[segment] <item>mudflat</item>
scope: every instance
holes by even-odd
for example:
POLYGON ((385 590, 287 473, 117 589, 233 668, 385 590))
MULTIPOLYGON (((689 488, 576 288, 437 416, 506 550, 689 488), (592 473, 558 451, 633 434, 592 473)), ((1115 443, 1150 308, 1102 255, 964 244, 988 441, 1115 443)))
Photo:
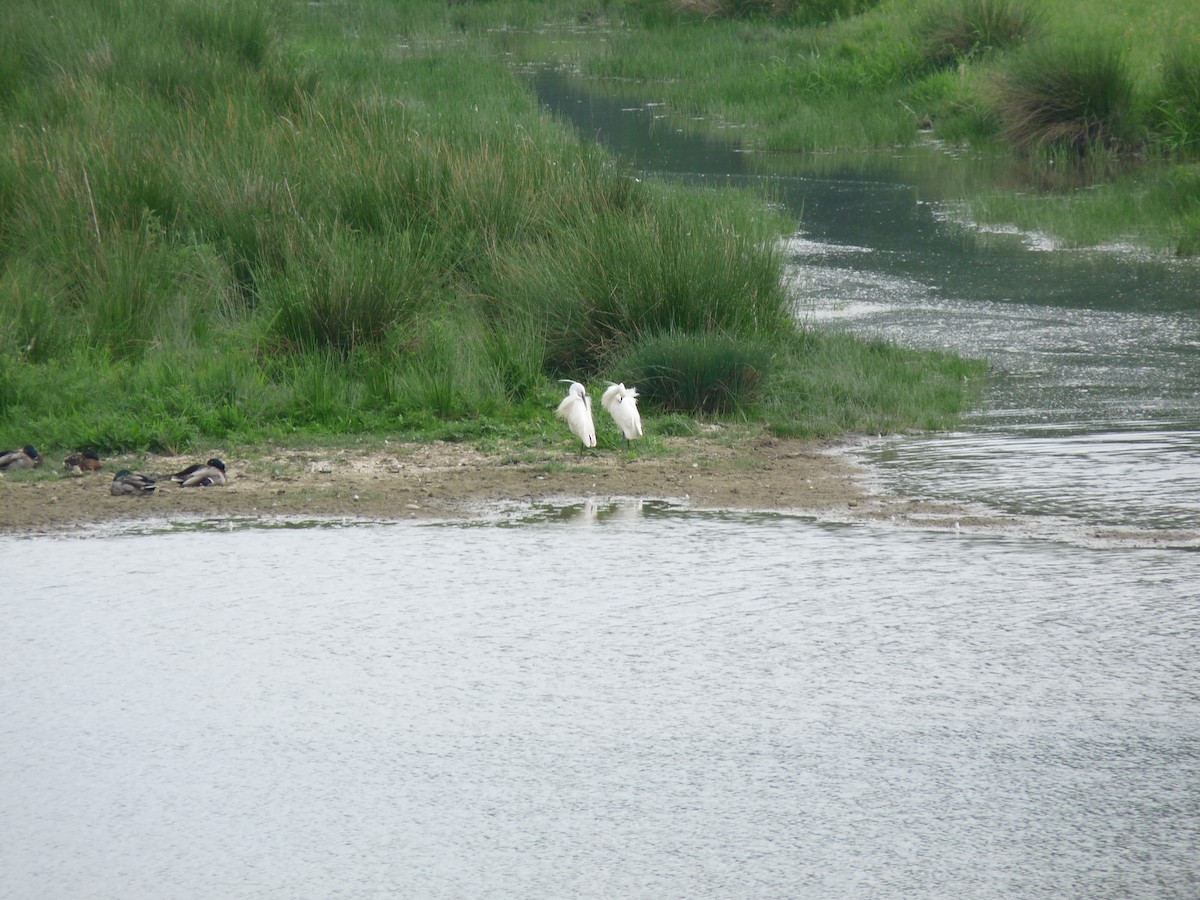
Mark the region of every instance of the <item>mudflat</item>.
POLYGON ((670 437, 661 440, 665 451, 643 457, 633 452, 482 452, 466 444, 374 442, 370 447, 312 448, 258 448, 244 457, 214 448, 187 456, 124 456, 104 460, 101 472, 68 474, 60 460, 47 459, 39 470, 9 473, 0 478, 0 532, 46 532, 127 520, 223 517, 358 517, 371 519, 458 518, 474 515, 490 503, 617 498, 664 499, 701 509, 786 510, 850 519, 902 516, 913 507, 870 492, 864 471, 832 443, 761 436, 732 442, 670 437), (170 473, 215 455, 225 460, 228 485, 186 489, 166 480, 170 473), (142 496, 112 496, 109 489, 115 472, 125 468, 162 478, 155 493, 142 496))

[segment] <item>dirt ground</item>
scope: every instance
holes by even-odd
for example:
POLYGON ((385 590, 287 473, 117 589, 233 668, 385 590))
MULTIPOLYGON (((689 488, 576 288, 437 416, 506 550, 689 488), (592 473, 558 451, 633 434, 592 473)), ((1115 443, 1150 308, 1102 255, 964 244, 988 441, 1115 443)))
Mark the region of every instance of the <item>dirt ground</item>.
POLYGON ((942 517, 952 526, 954 511, 924 509, 874 494, 868 489, 864 472, 834 446, 816 442, 760 437, 733 443, 685 438, 665 438, 666 453, 649 456, 612 452, 583 455, 565 451, 524 459, 519 452, 484 454, 467 445, 438 442, 423 444, 386 443, 368 448, 262 450, 245 459, 217 449, 187 457, 125 457, 105 460, 102 472, 72 475, 63 469, 61 460, 48 459, 39 470, 8 473, 0 478, 0 532, 47 532, 128 520, 227 517, 350 517, 375 519, 471 517, 494 502, 534 503, 557 500, 637 498, 676 501, 688 507, 799 511, 836 519, 893 519, 920 514, 925 525, 942 517), (227 486, 184 489, 168 481, 148 496, 111 496, 111 477, 122 467, 162 477, 209 456, 219 456, 226 462, 229 478, 227 486))

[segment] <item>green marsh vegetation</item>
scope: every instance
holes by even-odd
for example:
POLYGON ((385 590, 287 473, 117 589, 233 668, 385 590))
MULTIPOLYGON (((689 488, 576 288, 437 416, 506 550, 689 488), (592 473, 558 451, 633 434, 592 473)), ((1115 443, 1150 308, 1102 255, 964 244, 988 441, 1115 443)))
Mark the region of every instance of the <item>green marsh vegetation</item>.
POLYGON ((102 0, 10 0, 0 16, 0 446, 34 443, 51 460, 56 448, 180 452, 199 445, 313 441, 358 434, 482 441, 510 440, 533 450, 572 446, 550 415, 562 392, 557 379, 644 381, 646 419, 659 415, 672 433, 687 432, 688 415, 733 415, 784 434, 815 435, 951 424, 981 367, 961 360, 809 332, 795 326, 781 281, 777 237, 793 227, 750 194, 702 192, 638 181, 540 110, 503 52, 515 26, 530 31, 549 15, 587 21, 588 6, 511 2, 295 3, 278 0, 102 0))
POLYGON ((1166 0, 1150 4, 1116 4, 1095 0, 888 0, 807 3, 800 0, 632 0, 611 6, 613 27, 604 42, 582 40, 559 52, 567 61, 612 90, 664 103, 684 126, 732 135, 751 148, 806 156, 819 166, 838 156, 936 142, 941 146, 1009 159, 1024 171, 1019 186, 974 184, 963 197, 978 221, 1007 222, 1051 233, 1069 247, 1123 241, 1168 254, 1200 255, 1200 7, 1188 0, 1166 0))

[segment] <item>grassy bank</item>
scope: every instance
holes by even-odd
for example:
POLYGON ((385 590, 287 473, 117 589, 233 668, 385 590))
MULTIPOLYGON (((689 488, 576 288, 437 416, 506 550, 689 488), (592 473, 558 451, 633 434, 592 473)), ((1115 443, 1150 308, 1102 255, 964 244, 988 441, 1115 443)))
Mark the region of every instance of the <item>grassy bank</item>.
POLYGON ((783 153, 821 154, 884 150, 934 139, 991 154, 1012 155, 1025 169, 1023 189, 1015 198, 1010 186, 971 195, 974 219, 1048 230, 1074 246, 1127 239, 1166 253, 1200 254, 1200 7, 1186 0, 1147 4, 1113 4, 1095 0, 896 0, 807 3, 791 0, 632 0, 606 5, 606 16, 590 25, 597 33, 553 48, 558 57, 612 90, 665 104, 684 126, 733 136, 748 146, 783 153))
POLYGON ((550 414, 562 390, 556 379, 644 381, 646 415, 679 432, 698 414, 743 415, 792 435, 947 425, 964 403, 963 378, 979 369, 962 361, 799 332, 791 319, 774 239, 790 227, 750 195, 688 191, 629 179, 597 150, 542 113, 495 46, 499 22, 537 22, 541 4, 295 4, 274 0, 169 0, 163 3, 13 0, 0 16, 0 445, 179 452, 202 443, 271 441, 365 432, 468 440, 504 432, 529 443, 570 445, 550 414), (900 404, 894 385, 900 372, 911 389, 900 404))

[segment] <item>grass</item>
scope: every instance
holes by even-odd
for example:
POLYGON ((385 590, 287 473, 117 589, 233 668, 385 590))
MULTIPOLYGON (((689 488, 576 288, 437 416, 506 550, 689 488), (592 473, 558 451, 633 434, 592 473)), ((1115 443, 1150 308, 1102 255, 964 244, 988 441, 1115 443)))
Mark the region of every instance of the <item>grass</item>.
POLYGON ((726 128, 735 127, 737 139, 749 147, 785 151, 823 151, 886 147, 909 142, 914 131, 911 115, 900 105, 908 72, 921 64, 913 43, 889 41, 884 23, 875 35, 837 38, 842 28, 814 29, 720 20, 685 23, 662 28, 618 30, 608 36, 602 53, 592 42, 576 41, 560 52, 564 61, 612 89, 662 103, 686 127, 709 129, 727 137, 726 128))
MULTIPOLYGON (((92 4, 13 0, 0 13, 0 445, 181 452, 191 447, 367 434, 488 442, 506 434, 539 445, 560 391, 560 375, 600 383, 665 334, 692 348, 721 344, 718 357, 774 360, 759 378, 726 381, 729 402, 675 402, 660 393, 663 429, 684 429, 669 409, 750 416, 812 434, 946 420, 966 402, 966 393, 938 395, 938 409, 914 415, 880 407, 802 423, 786 401, 797 331, 781 281, 776 236, 792 227, 755 194, 690 190, 635 180, 543 112, 498 49, 512 25, 544 24, 546 7, 517 0, 449 6, 438 2, 295 5, 277 0, 167 0, 150 8, 131 0, 92 4)), ((680 386, 711 378, 712 355, 675 366, 680 386)), ((583 3, 553 9, 571 21, 588 11, 583 3)))
POLYGON ((780 435, 805 437, 846 433, 891 433, 908 429, 941 430, 953 427, 958 403, 977 401, 986 375, 985 365, 948 354, 909 350, 884 341, 862 341, 848 335, 807 330, 788 343, 774 365, 775 376, 764 384, 763 406, 774 431, 780 435))
MULTIPOLYGON (((1050 189, 1036 193, 1036 204, 1027 196, 999 190, 976 194, 971 205, 972 215, 985 222, 1017 222, 1030 231, 1051 235, 1063 246, 1077 248, 1115 243, 1136 244, 1160 253, 1194 257, 1200 254, 1200 213, 1196 208, 1196 199, 1200 194, 1200 168, 1196 165, 1160 165, 1144 166, 1136 179, 1120 178, 1092 186, 1085 190, 1050 189), (1132 232, 1130 223, 1146 220, 1132 232)), ((1070 175, 1069 184, 1078 182, 1070 175)))
POLYGON ((770 369, 773 355, 771 347, 720 332, 691 333, 685 332, 649 333, 629 347, 613 368, 638 387, 640 397, 660 411, 719 416, 745 413, 758 399, 770 369))
POLYGON ((1082 158, 1097 151, 1122 148, 1137 141, 1133 84, 1120 51, 1111 45, 1042 44, 1014 57, 996 79, 995 102, 1001 122, 1001 133, 1006 141, 1021 152, 1044 147, 1052 150, 1065 149, 1082 158))
POLYGON ((1179 156, 1195 158, 1200 152, 1200 90, 1200 44, 1179 44, 1169 47, 1164 56, 1162 71, 1162 90, 1149 115, 1162 144, 1171 153, 1179 156))
MULTIPOLYGON (((1019 0, 889 0, 803 24, 784 18, 747 22, 727 17, 651 18, 646 28, 611 28, 602 43, 586 39, 560 45, 559 56, 592 77, 617 80, 667 104, 681 118, 704 116, 713 130, 734 122, 742 139, 753 146, 772 149, 817 150, 883 148, 917 141, 915 124, 937 110, 925 104, 932 97, 966 110, 995 103, 988 90, 991 75, 1044 43, 1046 51, 1034 57, 1052 66, 1057 57, 1086 60, 1123 56, 1130 85, 1140 104, 1154 105, 1166 98, 1193 110, 1200 102, 1189 89, 1189 76, 1171 76, 1181 61, 1189 72, 1194 42, 1186 38, 1200 30, 1200 10, 1186 0, 1141 5, 1107 4, 1097 0, 1058 0, 1048 5, 1019 0), (871 120, 905 122, 909 130, 902 136, 883 126, 866 132, 846 114, 846 101, 867 93, 852 111, 872 110, 871 120), (785 135, 800 133, 797 119, 822 120, 814 129, 824 141, 789 145, 785 135), (947 65, 958 70, 950 82, 942 76, 947 65)), ((982 141, 999 135, 986 132, 988 117, 981 115, 975 138, 982 141)), ((647 1, 643 6, 673 10, 672 0, 647 1)), ((1145 123, 1138 137, 1151 142, 1158 135, 1145 123)))
POLYGON ((1033 7, 1019 0, 947 0, 939 4, 930 6, 922 13, 917 26, 917 34, 923 59, 933 69, 962 66, 988 53, 1020 45, 1036 31, 1041 19, 1033 7))
POLYGON ((676 23, 689 20, 738 19, 769 19, 794 25, 817 25, 858 14, 875 5, 879 0, 669 0, 669 3, 637 2, 629 5, 649 23, 676 23))
MULTIPOLYGON (((1164 200, 1158 168, 1186 167, 1200 161, 1200 99, 1195 35, 1200 33, 1200 7, 1184 0, 1147 4, 1113 4, 1095 0, 1063 0, 1038 5, 1027 0, 890 0, 810 21, 774 15, 744 18, 728 10, 681 17, 671 0, 610 5, 591 30, 540 48, 604 89, 662 104, 678 127, 734 138, 747 148, 800 155, 819 166, 834 155, 876 151, 880 156, 936 138, 958 153, 964 145, 979 153, 1013 158, 1012 171, 1023 173, 1019 202, 996 203, 989 188, 963 196, 976 220, 1050 229, 1069 243, 1082 237, 1073 218, 1056 216, 1063 190, 1071 192, 1075 216, 1101 221, 1088 229, 1098 243, 1120 240, 1184 255, 1194 254, 1200 192, 1164 200), (1136 197, 1136 202, 1115 205, 1105 194, 1136 197)), ((771 166, 769 153, 748 156, 750 166, 771 166)), ((519 53, 520 41, 509 33, 501 39, 509 51, 519 53)))

